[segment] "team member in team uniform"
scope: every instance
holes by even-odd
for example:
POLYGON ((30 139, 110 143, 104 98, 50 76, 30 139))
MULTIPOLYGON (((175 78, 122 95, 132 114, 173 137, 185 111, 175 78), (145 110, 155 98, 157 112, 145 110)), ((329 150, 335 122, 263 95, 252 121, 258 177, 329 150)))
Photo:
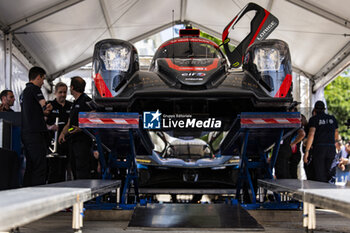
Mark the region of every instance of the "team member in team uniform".
POLYGON ((73 174, 75 179, 87 179, 91 178, 91 172, 92 168, 91 164, 94 159, 92 155, 92 140, 90 136, 89 136, 80 129, 78 120, 79 112, 88 112, 92 110, 88 103, 92 101, 92 99, 84 93, 86 82, 80 77, 76 76, 71 79, 70 91, 73 96, 75 100, 73 103, 68 122, 61 132, 59 139, 60 143, 64 142, 66 139, 65 137, 69 135, 69 151, 71 158, 71 162, 73 174))
POLYGON ((310 118, 309 123, 309 129, 305 152, 304 157, 304 162, 307 163, 308 161, 309 151, 312 145, 313 148, 312 157, 314 175, 314 180, 324 182, 329 182, 332 178, 333 175, 331 170, 331 166, 336 154, 335 144, 335 140, 338 139, 338 125, 337 121, 334 116, 325 113, 325 104, 321 101, 317 101, 315 104, 316 115, 310 118))
POLYGON ((48 115, 52 109, 52 104, 47 104, 40 88, 43 84, 46 74, 45 70, 40 67, 32 67, 29 72, 29 81, 27 84, 20 97, 21 109, 21 119, 22 123, 21 132, 22 140, 25 150, 26 164, 26 168, 23 182, 25 186, 41 185, 46 183, 46 158, 48 146, 48 131, 44 117, 44 115, 48 115))
MULTIPOLYGON (((64 83, 60 82, 55 85, 55 94, 56 98, 52 101, 48 102, 53 106, 52 112, 48 115, 46 122, 53 138, 56 130, 59 136, 64 127, 67 123, 69 118, 70 110, 72 106, 72 102, 66 100, 68 86, 64 83), (58 126, 55 124, 58 117, 58 126)), ((66 177, 66 170, 70 173, 70 166, 68 162, 69 161, 68 144, 69 143, 65 142, 57 145, 57 152, 59 156, 54 157, 49 159, 48 183, 53 183, 58 182, 65 181, 66 177), (64 155, 67 158, 63 158, 64 155)))

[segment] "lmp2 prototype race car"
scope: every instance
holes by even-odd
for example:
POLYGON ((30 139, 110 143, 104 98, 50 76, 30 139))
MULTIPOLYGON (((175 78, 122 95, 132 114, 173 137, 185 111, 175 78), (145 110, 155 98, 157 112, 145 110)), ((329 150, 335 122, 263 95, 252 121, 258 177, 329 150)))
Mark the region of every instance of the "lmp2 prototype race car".
MULTIPOLYGON (((292 75, 290 54, 287 44, 280 40, 264 40, 277 26, 279 21, 272 14, 254 3, 249 3, 225 28, 222 35, 223 49, 211 40, 199 37, 199 30, 190 28, 180 30, 180 37, 168 40, 159 47, 154 56, 148 71, 140 71, 137 50, 130 42, 114 39, 102 40, 96 44, 93 57, 94 99, 100 111, 127 112, 139 113, 142 118, 142 126, 140 123, 140 131, 136 136, 136 160, 139 166, 140 186, 175 187, 211 186, 213 183, 234 186, 237 178, 235 167, 240 158, 240 142, 228 147, 227 141, 235 118, 242 112, 285 112, 292 102, 292 75), (250 24, 250 32, 233 51, 229 45, 229 32, 247 12, 256 12, 250 24), (242 70, 236 69, 242 66, 242 70)), ((102 130, 103 142, 119 156, 125 155, 128 151, 125 136, 126 130, 102 130)))

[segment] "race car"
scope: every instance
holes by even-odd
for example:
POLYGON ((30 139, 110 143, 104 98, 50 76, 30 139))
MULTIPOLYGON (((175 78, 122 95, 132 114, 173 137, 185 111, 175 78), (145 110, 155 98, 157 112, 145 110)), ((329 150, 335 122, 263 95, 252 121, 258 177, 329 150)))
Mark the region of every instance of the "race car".
MULTIPOLYGON (((180 37, 170 39, 162 44, 155 53, 148 72, 140 70, 137 50, 132 44, 126 41, 115 39, 102 40, 96 44, 93 57, 94 99, 100 111, 129 112, 136 112, 143 116, 136 145, 137 159, 139 166, 141 185, 173 185, 178 184, 191 186, 195 183, 204 186, 220 183, 234 185, 236 178, 236 167, 240 158, 239 144, 234 147, 226 148, 222 147, 234 120, 242 112, 285 112, 292 102, 292 74, 290 54, 287 43, 275 39, 265 40, 268 35, 278 26, 278 19, 261 7, 250 2, 225 28, 222 35, 223 44, 219 45, 210 40, 200 37, 200 30, 189 27, 180 31, 180 37), (250 24, 250 32, 233 51, 229 43, 229 31, 249 12, 256 12, 250 24)), ((104 130, 105 142, 119 154, 127 153, 122 131, 104 130)))

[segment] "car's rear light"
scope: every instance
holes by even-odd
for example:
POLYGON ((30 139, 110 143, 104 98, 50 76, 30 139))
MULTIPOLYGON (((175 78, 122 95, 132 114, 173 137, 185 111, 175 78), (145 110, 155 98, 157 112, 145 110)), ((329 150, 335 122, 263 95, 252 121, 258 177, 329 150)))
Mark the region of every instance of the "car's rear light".
POLYGON ((180 29, 179 33, 180 37, 191 36, 195 37, 199 37, 200 33, 200 30, 198 29, 180 29))

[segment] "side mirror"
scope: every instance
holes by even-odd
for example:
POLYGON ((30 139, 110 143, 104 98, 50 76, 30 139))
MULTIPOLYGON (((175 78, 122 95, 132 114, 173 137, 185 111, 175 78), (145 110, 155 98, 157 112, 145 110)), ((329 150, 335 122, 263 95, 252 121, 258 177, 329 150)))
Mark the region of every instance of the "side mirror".
POLYGON ((119 89, 126 83, 135 72, 139 70, 139 63, 138 54, 136 48, 130 43, 126 41, 115 39, 108 39, 97 42, 95 45, 93 57, 92 71, 92 75, 94 80, 95 86, 94 98, 109 98, 114 97, 119 89))

